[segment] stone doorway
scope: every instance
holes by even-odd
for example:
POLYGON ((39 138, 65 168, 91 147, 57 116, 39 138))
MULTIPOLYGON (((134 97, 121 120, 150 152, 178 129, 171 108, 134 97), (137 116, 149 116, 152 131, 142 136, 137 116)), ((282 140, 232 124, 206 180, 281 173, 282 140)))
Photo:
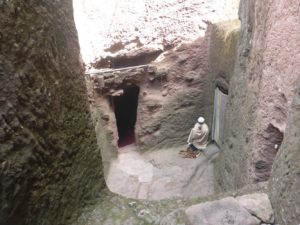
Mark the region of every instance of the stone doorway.
POLYGON ((212 140, 214 140, 220 148, 222 146, 223 138, 223 132, 224 126, 225 114, 226 106, 228 98, 228 90, 225 89, 220 87, 215 88, 214 105, 213 123, 212 128, 212 140))
POLYGON ((137 115, 138 100, 140 88, 135 85, 131 85, 133 86, 128 87, 125 89, 123 94, 122 95, 113 97, 113 106, 115 114, 118 132, 118 145, 119 147, 123 147, 127 145, 135 143, 135 126, 137 115))

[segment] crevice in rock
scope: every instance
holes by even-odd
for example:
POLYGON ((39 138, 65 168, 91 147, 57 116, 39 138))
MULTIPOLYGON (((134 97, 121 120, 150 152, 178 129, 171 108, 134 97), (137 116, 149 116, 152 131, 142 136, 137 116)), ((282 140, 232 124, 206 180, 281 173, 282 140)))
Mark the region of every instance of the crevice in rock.
POLYGON ((114 69, 130 67, 144 65, 148 64, 155 60, 163 51, 160 49, 148 49, 142 48, 138 50, 130 53, 120 54, 119 54, 115 56, 106 56, 95 60, 91 65, 93 68, 97 69, 110 68, 114 69))
POLYGON ((266 181, 269 179, 271 172, 273 162, 279 148, 282 142, 284 135, 280 130, 271 123, 270 122, 265 130, 264 135, 260 135, 263 141, 263 145, 259 152, 260 156, 260 160, 259 160, 255 162, 255 172, 257 176, 256 181, 257 182, 266 181))

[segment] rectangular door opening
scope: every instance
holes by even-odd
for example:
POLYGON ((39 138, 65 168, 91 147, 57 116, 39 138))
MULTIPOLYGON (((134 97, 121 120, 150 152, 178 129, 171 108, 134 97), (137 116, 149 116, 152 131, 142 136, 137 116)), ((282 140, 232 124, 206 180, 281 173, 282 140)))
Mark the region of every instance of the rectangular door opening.
POLYGON ((124 90, 124 93, 120 96, 113 97, 114 109, 117 125, 119 139, 118 140, 118 145, 119 147, 123 147, 127 145, 135 143, 135 125, 137 116, 138 98, 140 89, 137 85, 133 85, 124 90))
POLYGON ((226 106, 228 99, 228 91, 227 91, 224 89, 218 87, 215 89, 214 104, 213 124, 212 127, 212 140, 214 140, 219 147, 221 147, 223 142, 223 133, 225 117, 226 106))

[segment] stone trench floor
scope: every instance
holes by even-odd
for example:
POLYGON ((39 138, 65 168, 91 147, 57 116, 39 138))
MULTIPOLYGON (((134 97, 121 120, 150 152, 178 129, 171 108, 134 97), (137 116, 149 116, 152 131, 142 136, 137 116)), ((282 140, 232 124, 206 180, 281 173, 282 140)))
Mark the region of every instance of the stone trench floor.
POLYGON ((92 199, 84 202, 84 207, 75 212, 68 224, 77 225, 188 225, 230 225, 234 224, 239 225, 252 225, 273 224, 273 216, 270 203, 266 202, 262 204, 262 199, 268 199, 267 195, 255 197, 259 192, 264 193, 267 191, 267 183, 258 184, 246 186, 241 189, 226 193, 222 193, 214 194, 213 183, 213 163, 214 159, 218 154, 218 147, 212 144, 205 150, 205 154, 195 159, 183 158, 177 153, 185 147, 164 149, 139 155, 134 146, 128 146, 120 151, 118 158, 112 163, 107 182, 108 189, 102 190, 94 190, 92 199), (243 196, 247 199, 240 205, 238 195, 257 193, 253 196, 243 196), (265 222, 257 217, 265 218, 265 222), (258 204, 251 198, 258 200, 258 204), (254 215, 252 215, 255 211, 259 212, 254 215), (250 206, 249 211, 246 205, 250 206), (252 209, 254 205, 257 209, 252 209))
POLYGON ((117 159, 112 162, 107 181, 108 189, 100 193, 96 194, 94 199, 86 203, 86 206, 77 214, 78 218, 74 219, 73 225, 147 225, 151 224, 164 225, 186 225, 185 208, 203 200, 208 200, 214 192, 213 183, 213 160, 218 154, 218 149, 216 145, 210 144, 205 151, 205 155, 201 154, 198 158, 193 159, 189 158, 183 158, 179 155, 179 151, 185 149, 185 147, 172 148, 141 154, 137 151, 134 145, 127 146, 121 149, 117 159))
POLYGON ((218 153, 217 145, 211 144, 205 150, 205 154, 201 154, 198 158, 183 158, 179 155, 179 151, 185 149, 185 147, 162 149, 156 151, 148 152, 141 154, 137 151, 135 145, 131 145, 121 148, 117 159, 112 162, 110 168, 106 181, 108 187, 112 192, 117 193, 123 196, 131 198, 149 200, 160 200, 174 197, 183 198, 190 198, 206 196, 214 193, 214 169, 212 161, 218 153))

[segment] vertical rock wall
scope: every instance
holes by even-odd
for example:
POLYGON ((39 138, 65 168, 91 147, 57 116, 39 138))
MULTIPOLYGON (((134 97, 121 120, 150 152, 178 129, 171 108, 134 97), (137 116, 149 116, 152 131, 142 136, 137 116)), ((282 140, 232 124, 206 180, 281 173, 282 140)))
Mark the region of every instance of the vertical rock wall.
POLYGON ((56 1, 21 1, 0 1, 0 80, 0 178, 1 182, 0 191, 0 224, 6 225, 33 224, 53 225, 58 224, 68 224, 72 214, 81 206, 84 199, 91 197, 95 190, 103 186, 103 181, 101 165, 101 157, 96 144, 94 130, 91 124, 85 93, 85 88, 81 64, 79 60, 79 49, 76 31, 73 19, 72 0, 56 1))
POLYGON ((249 144, 250 128, 248 122, 253 120, 254 115, 251 113, 255 105, 254 90, 248 87, 247 78, 248 71, 247 67, 249 63, 249 52, 251 48, 251 42, 254 20, 254 2, 241 1, 239 16, 241 21, 241 32, 239 40, 238 50, 234 75, 231 77, 229 91, 229 98, 226 115, 224 135, 224 143, 222 151, 216 163, 216 190, 224 191, 225 190, 235 189, 243 186, 247 181, 248 172, 247 171, 247 163, 250 156, 249 144))
POLYGON ((229 20, 231 21, 220 22, 212 25, 211 32, 211 36, 209 50, 209 72, 211 73, 212 79, 213 84, 222 87, 224 84, 224 89, 229 89, 228 85, 231 78, 234 72, 234 66, 236 58, 238 37, 239 39, 240 24, 239 20, 229 20))
MULTIPOLYGON (((156 68, 156 75, 161 77, 151 82, 151 81, 141 87, 141 91, 142 95, 139 100, 137 124, 136 129, 138 137, 138 143, 142 150, 165 148, 185 145, 189 133, 195 122, 200 115, 209 118, 210 113, 211 103, 207 97, 210 86, 208 86, 210 75, 208 72, 208 53, 209 47, 210 31, 208 30, 204 38, 200 38, 190 44, 183 44, 171 50, 167 51, 151 64, 156 68)), ((207 122, 210 126, 211 122, 208 118, 207 122)))
MULTIPOLYGON (((300 82, 298 82, 298 86, 289 115, 285 136, 281 147, 274 162, 271 179, 270 180, 270 198, 274 209, 276 213, 275 215, 278 224, 291 225, 295 225, 299 224, 300 219, 300 168, 299 164, 300 160, 300 133, 299 129, 300 119, 300 82)), ((300 78, 300 71, 297 72, 300 78)))
POLYGON ((234 75, 230 82, 230 97, 227 114, 225 137, 225 145, 217 164, 218 169, 217 178, 217 186, 223 190, 238 188, 247 183, 269 180, 272 164, 277 151, 274 145, 280 146, 285 129, 287 118, 287 113, 294 95, 299 68, 299 49, 298 45, 300 38, 297 28, 299 24, 299 3, 295 1, 270 1, 264 2, 243 0, 240 6, 240 17, 242 24, 238 53, 234 75))
POLYGON ((234 67, 236 58, 237 50, 237 43, 239 38, 240 30, 240 24, 239 20, 233 20, 229 21, 221 22, 211 25, 211 35, 209 47, 209 69, 210 77, 208 98, 211 102, 211 107, 208 114, 210 118, 209 121, 213 117, 213 113, 215 88, 218 87, 224 93, 228 92, 229 86, 229 82, 234 72, 234 67))
MULTIPOLYGON (((254 73, 250 75, 250 83, 258 82, 259 89, 258 100, 258 107, 253 138, 253 158, 251 168, 251 177, 256 181, 263 181, 268 180, 274 158, 277 152, 274 146, 276 144, 280 146, 286 126, 288 111, 294 95, 296 86, 296 81, 299 75, 300 67, 299 61, 300 57, 299 50, 300 34, 298 29, 300 25, 300 6, 299 1, 295 0, 282 1, 278 0, 268 2, 268 12, 266 16, 265 33, 264 40, 265 44, 262 59, 256 64, 249 66, 262 66, 262 74, 254 73)), ((253 48, 256 48, 255 44, 260 41, 254 34, 253 44, 253 48)))

